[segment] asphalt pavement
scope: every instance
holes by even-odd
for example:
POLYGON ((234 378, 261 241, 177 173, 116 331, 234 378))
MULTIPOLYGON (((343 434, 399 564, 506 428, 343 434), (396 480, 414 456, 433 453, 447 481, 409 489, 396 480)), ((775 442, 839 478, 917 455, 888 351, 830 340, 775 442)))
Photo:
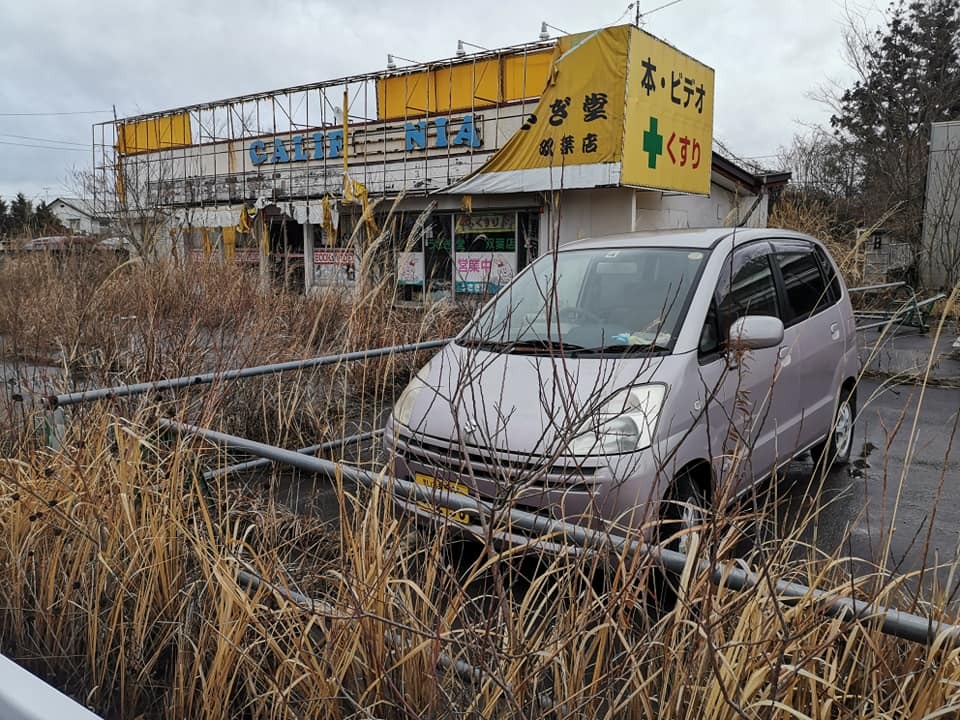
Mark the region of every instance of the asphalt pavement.
POLYGON ((919 582, 928 592, 934 584, 933 566, 940 564, 936 577, 942 585, 950 579, 950 565, 957 559, 960 537, 960 388, 895 384, 888 378, 863 379, 858 390, 858 413, 851 463, 833 470, 820 482, 809 459, 796 460, 777 484, 781 513, 779 532, 786 534, 813 509, 817 512, 816 520, 805 524, 799 534, 802 540, 816 546, 821 552, 849 557, 852 572, 859 575, 878 565, 890 575, 914 574, 908 585, 915 588, 919 582))

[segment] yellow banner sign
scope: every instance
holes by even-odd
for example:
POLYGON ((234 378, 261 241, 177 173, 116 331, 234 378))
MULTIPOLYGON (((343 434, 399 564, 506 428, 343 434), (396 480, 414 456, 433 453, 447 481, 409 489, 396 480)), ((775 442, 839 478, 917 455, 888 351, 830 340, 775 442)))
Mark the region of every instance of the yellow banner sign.
POLYGON ((510 192, 619 185, 710 194, 714 71, 660 40, 632 26, 624 25, 559 39, 545 91, 521 128, 479 171, 455 186, 461 192, 510 192))
POLYGON ((484 173, 525 169, 614 162, 620 160, 624 110, 625 73, 628 55, 629 25, 561 38, 556 48, 554 61, 546 87, 534 112, 529 115, 520 130, 483 168, 484 173))
POLYGON ((631 41, 623 154, 621 184, 705 194, 709 194, 710 188, 714 86, 714 71, 664 42, 640 30, 634 29, 631 41))
POLYGON ((188 146, 192 144, 190 118, 189 113, 185 112, 174 115, 117 124, 117 153, 127 155, 188 146))

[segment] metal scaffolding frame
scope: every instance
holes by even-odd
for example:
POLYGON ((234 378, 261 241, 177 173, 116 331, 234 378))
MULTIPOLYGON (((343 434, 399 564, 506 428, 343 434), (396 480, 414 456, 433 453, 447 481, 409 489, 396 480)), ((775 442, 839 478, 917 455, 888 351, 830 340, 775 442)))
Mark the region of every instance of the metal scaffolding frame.
MULTIPOLYGON (((439 190, 479 168, 499 145, 514 133, 543 90, 526 81, 528 54, 550 50, 556 41, 541 41, 451 58, 179 107, 95 123, 92 128, 92 192, 95 206, 107 212, 165 212, 261 202, 281 203, 342 196, 344 172, 370 190, 370 196, 425 195, 439 190), (449 132, 453 121, 481 113, 485 145, 477 148, 440 143, 428 152, 412 153, 404 145, 404 132, 413 122, 424 122, 435 139, 437 118, 449 132), (516 102, 502 103, 505 58, 522 57, 523 71, 521 97, 516 102), (286 151, 305 162, 255 163, 249 142, 287 142, 286 151), (498 99, 477 96, 477 67, 489 60, 498 60, 498 99), (404 80, 403 115, 387 118, 381 105, 391 79, 404 80), (473 88, 469 107, 454 107, 454 73, 472 66, 473 88), (188 145, 163 136, 165 123, 185 123, 189 133, 188 145), (157 135, 144 146, 127 142, 127 132, 136 130, 157 135), (340 151, 331 151, 329 135, 348 130, 340 151), (441 75, 428 74, 447 71, 450 88, 437 88, 441 75), (410 94, 422 89, 424 108, 410 94), (303 140, 289 144, 296 135, 303 140)), ((202 212, 194 226, 205 222, 202 212)))

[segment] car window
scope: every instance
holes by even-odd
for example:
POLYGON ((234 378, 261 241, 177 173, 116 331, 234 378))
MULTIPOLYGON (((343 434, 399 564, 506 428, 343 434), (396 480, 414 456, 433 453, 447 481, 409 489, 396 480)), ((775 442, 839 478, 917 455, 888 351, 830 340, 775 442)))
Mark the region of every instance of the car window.
POLYGON ((829 306, 832 301, 817 259, 812 249, 805 251, 777 252, 776 257, 782 277, 788 306, 784 314, 784 324, 788 325, 798 322, 829 306))
POLYGON ((737 319, 746 315, 757 315, 779 317, 776 288, 769 258, 769 246, 764 242, 736 250, 731 261, 726 263, 719 279, 716 297, 719 314, 721 339, 725 341, 731 325, 737 319))
POLYGON ((838 301, 842 295, 839 279, 836 274, 834 266, 824 250, 820 246, 815 246, 815 250, 820 261, 822 269, 827 279, 831 294, 831 300, 834 302, 838 301))

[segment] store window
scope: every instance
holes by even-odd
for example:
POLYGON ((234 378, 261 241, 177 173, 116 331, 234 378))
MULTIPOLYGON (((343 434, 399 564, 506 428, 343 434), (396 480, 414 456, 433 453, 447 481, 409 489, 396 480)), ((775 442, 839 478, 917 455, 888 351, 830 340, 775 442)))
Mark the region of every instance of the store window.
POLYGON ((517 213, 512 211, 503 213, 477 213, 456 215, 454 227, 455 252, 453 273, 455 290, 458 294, 491 294, 510 281, 517 272, 517 213))

